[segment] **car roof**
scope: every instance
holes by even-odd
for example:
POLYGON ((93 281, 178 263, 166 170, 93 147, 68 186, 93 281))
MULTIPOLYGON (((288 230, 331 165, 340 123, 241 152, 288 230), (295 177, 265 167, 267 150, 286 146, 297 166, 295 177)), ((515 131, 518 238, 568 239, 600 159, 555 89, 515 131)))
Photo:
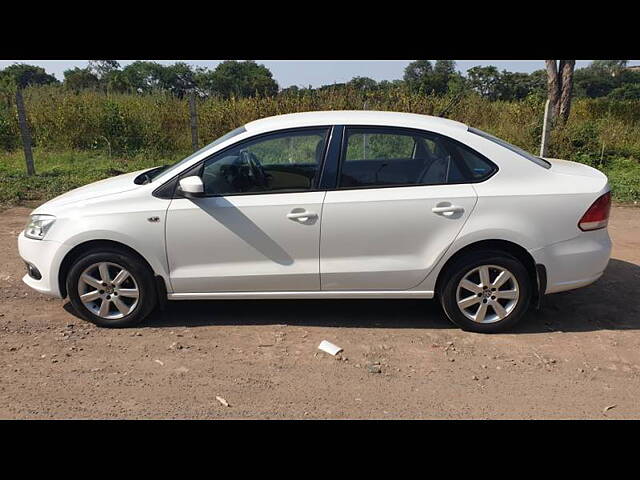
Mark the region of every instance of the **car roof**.
POLYGON ((433 131, 460 130, 468 130, 468 125, 456 121, 432 116, 409 113, 381 111, 349 110, 327 111, 303 112, 268 117, 250 122, 243 127, 249 132, 261 132, 307 126, 342 125, 373 125, 415 128, 433 131))

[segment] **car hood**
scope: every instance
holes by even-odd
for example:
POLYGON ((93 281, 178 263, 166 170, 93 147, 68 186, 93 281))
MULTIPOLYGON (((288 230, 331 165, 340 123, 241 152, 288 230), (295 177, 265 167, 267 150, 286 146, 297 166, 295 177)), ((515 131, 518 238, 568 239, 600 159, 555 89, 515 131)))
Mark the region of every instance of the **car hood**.
POLYGON ((134 184, 134 179, 142 173, 151 169, 143 169, 137 171, 98 181, 72 190, 57 197, 45 203, 37 208, 33 213, 50 213, 51 209, 82 201, 90 200, 139 188, 143 185, 134 184))

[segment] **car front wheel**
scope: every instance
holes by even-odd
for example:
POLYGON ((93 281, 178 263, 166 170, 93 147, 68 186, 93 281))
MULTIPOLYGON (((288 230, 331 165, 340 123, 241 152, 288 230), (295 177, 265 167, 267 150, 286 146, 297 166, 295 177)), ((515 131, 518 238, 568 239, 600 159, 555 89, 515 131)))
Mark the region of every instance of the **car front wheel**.
POLYGON ((103 327, 123 327, 133 325, 143 320, 153 309, 156 303, 156 295, 151 272, 140 260, 127 253, 115 250, 93 253, 77 260, 71 268, 67 277, 67 290, 71 303, 80 316, 89 321, 103 327))
POLYGON ((472 252, 459 258, 447 269, 440 293, 441 305, 450 320, 465 330, 483 333, 491 333, 503 331, 515 325, 526 313, 531 299, 532 289, 530 277, 526 269, 518 259, 506 253, 485 251, 483 252, 472 252))

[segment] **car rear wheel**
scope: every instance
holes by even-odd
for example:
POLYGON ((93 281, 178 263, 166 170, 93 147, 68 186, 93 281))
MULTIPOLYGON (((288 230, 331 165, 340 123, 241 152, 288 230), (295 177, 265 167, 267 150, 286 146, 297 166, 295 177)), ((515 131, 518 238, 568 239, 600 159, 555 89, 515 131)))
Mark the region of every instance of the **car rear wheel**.
POLYGON ((72 266, 67 277, 67 290, 71 303, 81 317, 102 327, 121 327, 130 326, 140 322, 152 311, 156 303, 156 294, 153 281, 153 275, 141 261, 128 253, 114 250, 94 253, 78 259, 72 266))
POLYGON ((486 251, 472 252, 457 259, 446 271, 439 294, 442 307, 450 320, 465 330, 484 333, 491 333, 503 331, 515 325, 526 313, 531 299, 532 289, 530 277, 526 269, 518 259, 506 253, 486 251))

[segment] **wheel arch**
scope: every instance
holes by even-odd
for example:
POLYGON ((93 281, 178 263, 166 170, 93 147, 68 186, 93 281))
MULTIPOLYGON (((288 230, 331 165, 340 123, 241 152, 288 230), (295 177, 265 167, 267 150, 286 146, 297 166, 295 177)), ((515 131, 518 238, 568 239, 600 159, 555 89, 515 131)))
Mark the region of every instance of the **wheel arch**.
POLYGON ((61 263, 58 273, 58 284, 62 298, 67 297, 68 293, 66 287, 66 282, 67 276, 74 262, 83 254, 101 249, 114 249, 129 254, 142 262, 145 267, 149 269, 156 281, 158 289, 164 288, 165 295, 166 297, 166 287, 164 278, 154 271, 153 267, 147 259, 137 251, 131 247, 123 243, 114 240, 100 239, 96 239, 83 242, 77 245, 66 254, 61 263), (158 282, 162 282, 161 287, 158 282))
POLYGON ((523 247, 512 241, 501 239, 490 239, 486 240, 482 240, 471 243, 461 248, 448 258, 438 274, 434 291, 435 295, 439 295, 441 286, 452 264, 460 257, 471 252, 485 250, 506 252, 520 261, 525 267, 528 273, 533 286, 534 297, 533 304, 538 305, 546 287, 546 268, 542 264, 537 264, 531 254, 523 247))

